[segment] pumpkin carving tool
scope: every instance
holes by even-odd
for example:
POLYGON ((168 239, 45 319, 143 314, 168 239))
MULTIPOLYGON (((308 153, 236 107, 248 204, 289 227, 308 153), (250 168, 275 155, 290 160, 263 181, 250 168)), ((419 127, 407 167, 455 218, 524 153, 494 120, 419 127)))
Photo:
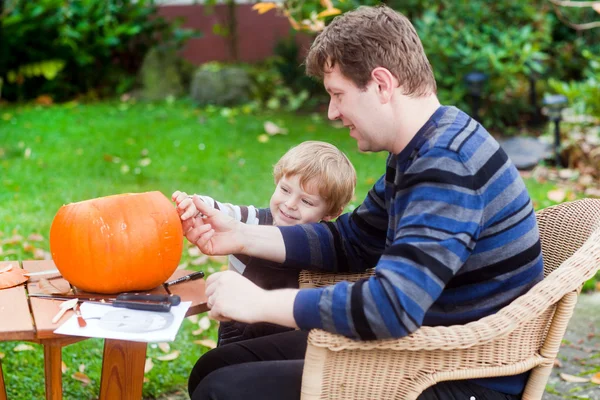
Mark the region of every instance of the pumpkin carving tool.
POLYGON ((148 311, 169 312, 171 307, 180 304, 181 298, 176 295, 148 294, 140 293, 122 293, 115 297, 111 297, 100 295, 87 295, 77 294, 75 295, 63 294, 29 293, 30 297, 46 299, 65 300, 79 299, 81 301, 100 304, 111 305, 115 307, 148 311))

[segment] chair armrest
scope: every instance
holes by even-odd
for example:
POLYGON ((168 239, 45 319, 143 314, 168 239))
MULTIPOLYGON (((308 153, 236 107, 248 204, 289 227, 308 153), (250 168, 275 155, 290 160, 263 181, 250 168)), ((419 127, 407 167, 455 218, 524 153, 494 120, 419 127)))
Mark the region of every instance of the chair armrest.
POLYGON ((320 330, 312 330, 309 336, 309 342, 317 347, 323 347, 335 351, 346 349, 360 349, 364 350, 375 349, 410 350, 440 350, 463 349, 487 343, 508 335, 519 327, 540 317, 545 313, 552 315, 554 305, 570 292, 577 292, 585 281, 593 277, 600 267, 600 229, 597 229, 581 247, 557 269, 523 295, 497 313, 467 324, 447 327, 439 326, 434 327, 424 326, 405 338, 368 341, 359 341, 320 330))
POLYGON ((371 268, 361 273, 328 273, 319 271, 303 270, 300 272, 299 281, 300 288, 315 288, 332 285, 342 281, 356 282, 361 279, 366 279, 374 275, 375 269, 371 268))

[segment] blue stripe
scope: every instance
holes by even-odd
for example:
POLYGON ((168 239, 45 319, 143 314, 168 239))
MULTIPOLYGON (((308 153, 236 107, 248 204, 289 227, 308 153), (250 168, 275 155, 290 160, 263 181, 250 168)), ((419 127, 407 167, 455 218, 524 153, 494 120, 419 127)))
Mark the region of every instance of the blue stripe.
POLYGON ((482 203, 482 198, 477 194, 470 194, 453 190, 450 188, 445 188, 434 184, 425 183, 415 187, 408 193, 404 193, 396 198, 395 211, 398 212, 405 210, 410 204, 410 202, 419 201, 436 201, 463 207, 469 209, 476 210, 481 209, 482 203))
POLYGON ((332 314, 335 327, 338 333, 345 336, 354 336, 350 328, 348 320, 346 316, 347 309, 346 308, 349 304, 347 296, 348 284, 347 282, 341 282, 333 287, 332 300, 332 314))
POLYGON ((301 289, 296 296, 293 307, 293 313, 295 321, 299 328, 304 329, 311 329, 315 328, 322 329, 322 324, 320 316, 319 302, 322 293, 324 289, 320 288, 316 289, 301 289))

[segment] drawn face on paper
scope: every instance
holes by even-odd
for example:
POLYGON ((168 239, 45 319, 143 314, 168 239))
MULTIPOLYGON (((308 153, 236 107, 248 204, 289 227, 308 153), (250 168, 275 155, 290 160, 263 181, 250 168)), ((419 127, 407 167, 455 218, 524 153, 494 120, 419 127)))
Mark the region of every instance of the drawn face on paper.
POLYGON ((162 313, 124 309, 125 310, 117 310, 108 312, 100 318, 99 327, 103 329, 120 332, 137 333, 142 333, 165 329, 173 323, 174 317, 172 313, 162 313))

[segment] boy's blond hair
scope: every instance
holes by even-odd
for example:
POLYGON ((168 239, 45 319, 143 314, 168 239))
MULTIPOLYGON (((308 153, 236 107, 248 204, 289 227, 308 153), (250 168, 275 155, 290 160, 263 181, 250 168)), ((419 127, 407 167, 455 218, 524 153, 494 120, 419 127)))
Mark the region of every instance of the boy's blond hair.
POLYGON ((345 154, 332 144, 318 141, 305 141, 286 152, 275 165, 273 173, 276 185, 282 177, 291 176, 298 176, 301 187, 306 191, 306 186, 317 189, 319 195, 326 201, 328 206, 326 216, 338 216, 353 197, 356 184, 356 172, 352 164, 345 154))
POLYGON ((354 82, 361 90, 371 81, 371 72, 378 67, 386 68, 398 79, 404 95, 418 97, 436 93, 436 84, 433 72, 415 28, 405 16, 384 5, 375 7, 363 6, 335 18, 313 42, 305 61, 307 74, 322 79, 325 73, 338 64, 341 74, 354 82))

